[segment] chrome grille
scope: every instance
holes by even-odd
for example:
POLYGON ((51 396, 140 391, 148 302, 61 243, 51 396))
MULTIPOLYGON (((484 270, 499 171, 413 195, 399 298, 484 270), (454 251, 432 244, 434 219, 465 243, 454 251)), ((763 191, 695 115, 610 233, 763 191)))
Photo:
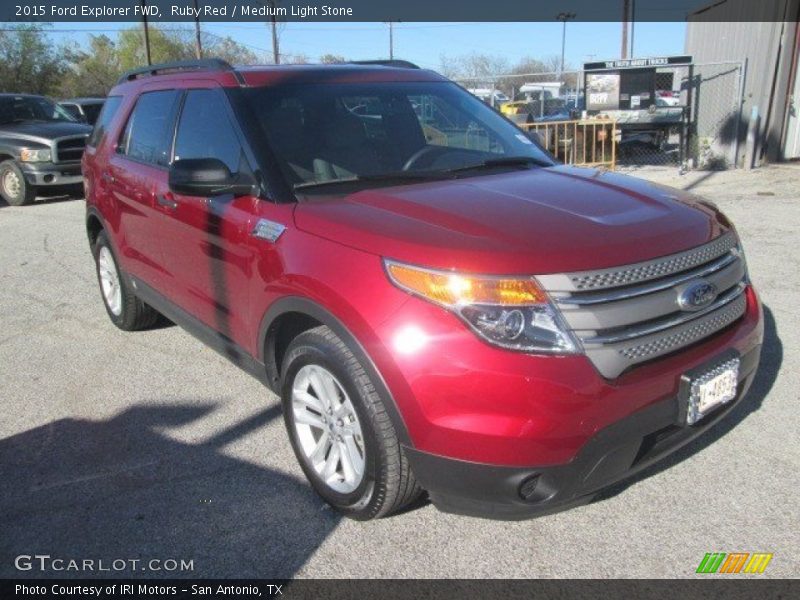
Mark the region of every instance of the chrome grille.
POLYGON ((626 266, 589 272, 571 273, 541 276, 537 278, 558 305, 567 323, 582 344, 587 356, 605 378, 615 378, 632 366, 681 349, 705 339, 739 319, 746 311, 746 267, 733 233, 729 232, 703 246, 662 258, 626 266), (716 290, 716 297, 705 306, 683 309, 679 303, 679 296, 699 280, 711 284, 716 290))
POLYGON ((619 349, 619 353, 631 360, 639 360, 667 353, 673 349, 682 347, 704 338, 732 323, 744 314, 746 306, 745 296, 740 294, 735 300, 731 302, 721 310, 716 312, 706 319, 700 319, 697 323, 693 321, 689 327, 676 333, 660 337, 654 341, 619 349))
MULTIPOLYGON (((571 273, 561 276, 565 281, 555 282, 558 289, 569 291, 598 290, 617 287, 664 277, 687 270, 708 262, 727 253, 737 245, 734 233, 727 233, 700 247, 669 256, 620 267, 584 272, 571 273)), ((552 278, 557 276, 547 276, 552 278)))
POLYGON ((81 158, 86 145, 87 135, 82 135, 68 138, 62 138, 55 141, 54 148, 54 162, 58 163, 71 162, 78 162, 81 158))

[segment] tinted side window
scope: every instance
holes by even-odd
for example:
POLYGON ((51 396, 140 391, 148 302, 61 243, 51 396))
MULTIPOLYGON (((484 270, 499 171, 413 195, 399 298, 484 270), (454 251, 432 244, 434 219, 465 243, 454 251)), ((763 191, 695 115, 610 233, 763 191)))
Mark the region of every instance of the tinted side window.
POLYGON ((242 153, 242 149, 237 136, 229 119, 225 97, 217 90, 204 89, 188 91, 179 122, 175 142, 174 159, 205 158, 216 158, 225 163, 232 172, 238 172, 242 153))
POLYGON ((111 96, 106 101, 96 122, 93 130, 87 143, 89 146, 96 147, 100 144, 113 118, 117 112, 121 104, 122 96, 111 96))
POLYGON ((85 116, 88 123, 94 123, 97 119, 98 115, 103 107, 103 104, 95 103, 93 104, 85 104, 83 107, 83 111, 85 116))
POLYGON ((125 131, 118 147, 119 152, 140 161, 161 165, 166 165, 168 161, 168 144, 169 134, 168 129, 172 121, 173 108, 179 92, 175 90, 167 90, 145 93, 140 96, 127 124, 125 131))
POLYGON ((71 104, 60 104, 61 107, 69 113, 69 114, 77 119, 81 117, 80 111, 77 105, 71 104))

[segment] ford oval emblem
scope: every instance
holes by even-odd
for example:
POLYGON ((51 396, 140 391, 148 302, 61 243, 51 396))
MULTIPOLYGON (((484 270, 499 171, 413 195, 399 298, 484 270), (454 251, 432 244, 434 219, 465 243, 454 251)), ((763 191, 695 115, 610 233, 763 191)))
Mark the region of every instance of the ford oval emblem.
POLYGON ((715 285, 705 280, 697 280, 689 284, 679 292, 678 299, 678 304, 682 310, 691 311, 697 311, 709 305, 716 299, 718 291, 715 285))

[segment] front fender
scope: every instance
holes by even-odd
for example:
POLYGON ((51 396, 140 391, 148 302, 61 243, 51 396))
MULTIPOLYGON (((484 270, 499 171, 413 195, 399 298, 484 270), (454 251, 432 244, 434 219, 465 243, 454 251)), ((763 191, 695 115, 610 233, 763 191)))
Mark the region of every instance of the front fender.
POLYGON ((19 160, 20 156, 20 149, 24 146, 20 144, 16 144, 9 140, 0 138, 0 161, 6 160, 8 159, 19 160))
MULTIPOLYGON (((288 296, 275 301, 266 312, 259 328, 258 347, 261 353, 258 358, 266 367, 269 385, 276 392, 281 377, 274 360, 269 357, 272 349, 274 326, 281 316, 290 313, 300 313, 311 317, 330 328, 351 350, 372 381, 391 419, 400 441, 406 445, 412 445, 405 422, 384 378, 364 346, 340 319, 317 302, 308 298, 297 296, 288 296)), ((377 337, 372 343, 377 343, 377 337)))

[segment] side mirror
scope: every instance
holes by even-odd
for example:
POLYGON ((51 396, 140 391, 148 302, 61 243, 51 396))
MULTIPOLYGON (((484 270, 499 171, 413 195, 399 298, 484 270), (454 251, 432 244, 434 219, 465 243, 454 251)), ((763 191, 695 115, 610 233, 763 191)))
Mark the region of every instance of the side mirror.
POLYGON ((221 160, 212 158, 201 159, 180 159, 173 162, 169 170, 168 182, 170 190, 178 194, 190 196, 209 197, 226 194, 237 196, 255 195, 255 181, 249 174, 241 173, 232 174, 226 165, 221 160))

